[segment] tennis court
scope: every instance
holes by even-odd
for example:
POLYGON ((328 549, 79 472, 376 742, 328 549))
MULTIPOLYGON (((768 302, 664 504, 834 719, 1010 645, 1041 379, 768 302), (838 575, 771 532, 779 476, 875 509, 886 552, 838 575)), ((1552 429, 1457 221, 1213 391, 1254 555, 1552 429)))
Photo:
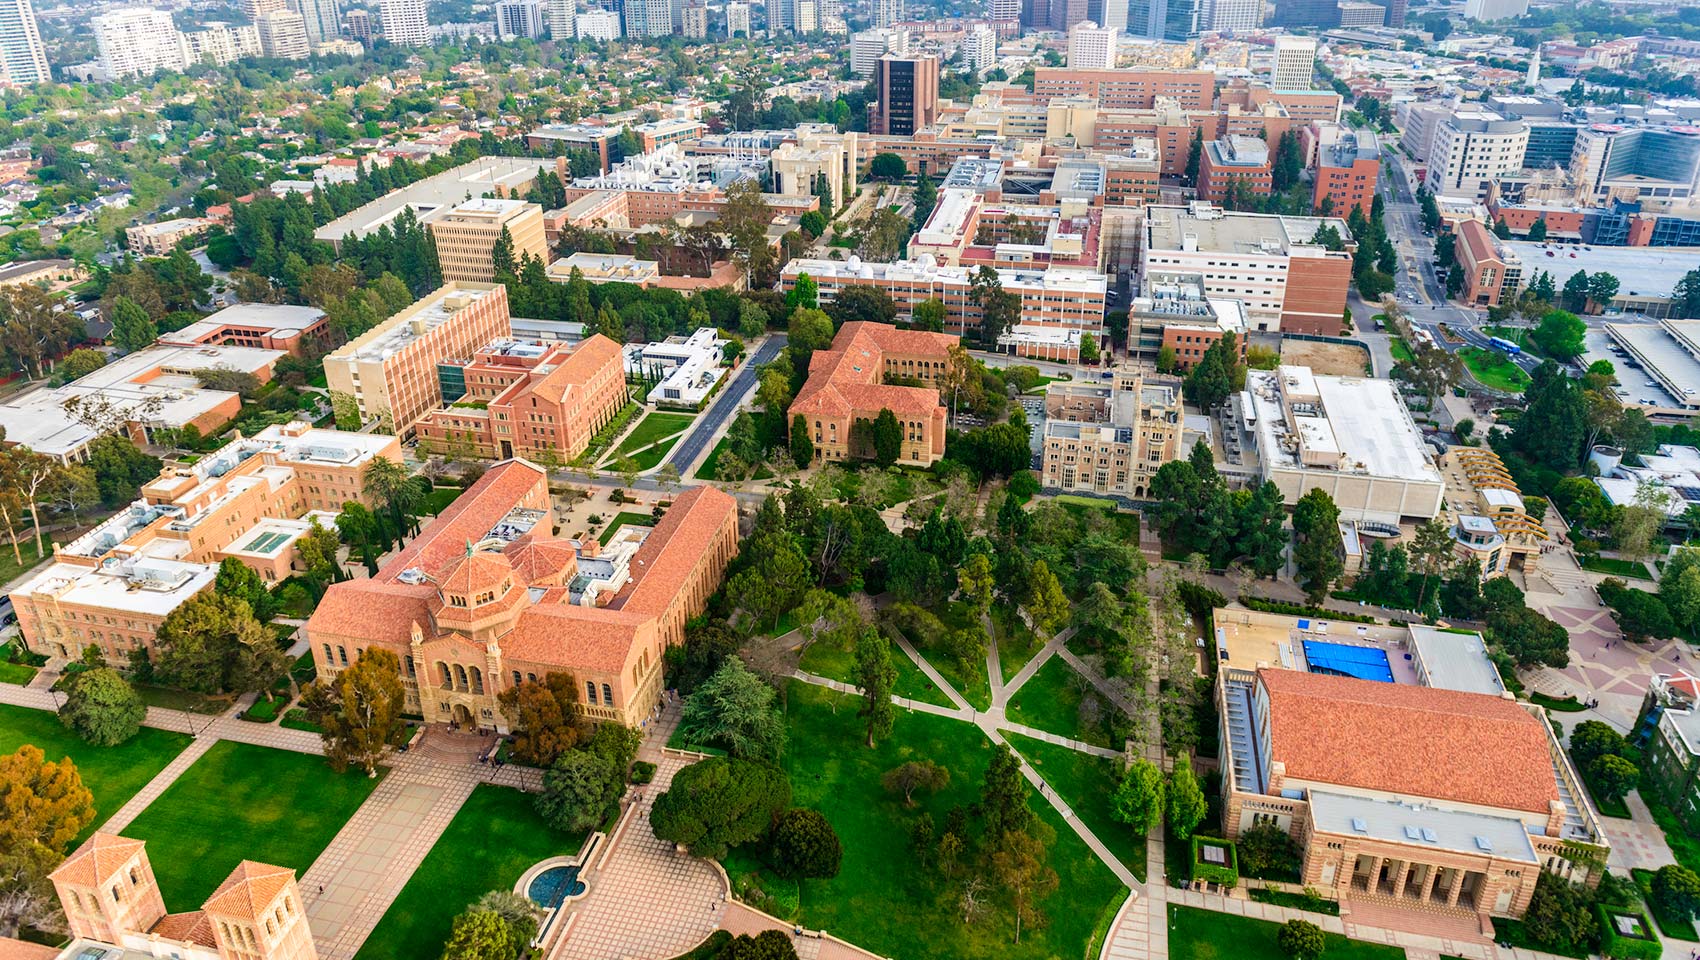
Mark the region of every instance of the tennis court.
POLYGON ((1345 644, 1314 640, 1304 640, 1303 647, 1310 672, 1344 676, 1379 682, 1393 683, 1394 677, 1386 652, 1380 648, 1345 644))

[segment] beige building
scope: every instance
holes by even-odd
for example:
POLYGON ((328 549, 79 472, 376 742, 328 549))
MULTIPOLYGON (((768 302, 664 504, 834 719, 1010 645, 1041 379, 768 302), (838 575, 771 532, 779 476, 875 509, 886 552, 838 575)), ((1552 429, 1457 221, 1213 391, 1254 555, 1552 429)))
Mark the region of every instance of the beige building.
POLYGON ((317 960, 316 948, 294 870, 243 860, 197 911, 168 914, 143 841, 97 831, 49 875, 70 928, 71 942, 56 957, 60 959, 171 957, 177 960, 317 960))
POLYGON ((798 127, 796 141, 783 144, 771 154, 775 192, 782 195, 804 197, 813 196, 817 177, 825 176, 833 206, 828 215, 842 207, 858 189, 858 172, 862 162, 858 152, 858 135, 853 132, 840 133, 831 124, 805 124, 798 127))
POLYGON ((511 238, 516 268, 524 254, 546 263, 550 260, 544 231, 543 212, 539 205, 513 199, 475 198, 457 205, 428 223, 437 251, 443 279, 447 282, 491 283, 495 278, 492 253, 505 228, 511 238))
POLYGON ((166 257, 183 241, 197 238, 215 224, 213 220, 201 218, 180 218, 162 222, 133 226, 126 229, 127 247, 131 253, 140 257, 166 257))
POLYGON ((1530 574, 1538 568, 1543 546, 1552 540, 1540 522, 1528 515, 1519 488, 1498 456, 1488 447, 1451 447, 1438 461, 1446 486, 1441 519, 1448 524, 1454 539, 1456 556, 1461 560, 1473 557, 1480 563, 1483 577, 1499 576, 1514 571, 1530 574))
POLYGON ((1138 368, 1116 369, 1111 384, 1060 381, 1052 384, 1046 394, 1042 486, 1070 492, 1076 491, 1145 499, 1153 476, 1161 466, 1184 455, 1181 444, 1183 416, 1179 382, 1147 383, 1138 368))
POLYGON ((416 420, 442 403, 436 364, 445 359, 472 357, 482 346, 511 333, 506 290, 501 284, 453 281, 323 358, 334 411, 340 423, 380 420, 381 428, 402 437, 411 433, 416 420))

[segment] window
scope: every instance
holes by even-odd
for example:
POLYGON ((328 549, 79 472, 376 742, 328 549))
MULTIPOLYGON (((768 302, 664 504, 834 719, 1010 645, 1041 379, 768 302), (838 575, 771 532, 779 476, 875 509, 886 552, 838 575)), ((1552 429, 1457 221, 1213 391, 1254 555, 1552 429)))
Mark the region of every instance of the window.
POLYGON ((345 648, 340 645, 337 648, 340 664, 346 666, 348 663, 348 659, 345 648))
POLYGON ((592 704, 598 703, 596 686, 594 682, 586 681, 587 701, 592 704))
POLYGON ((610 684, 604 683, 602 686, 603 697, 605 705, 612 706, 613 699, 610 684))

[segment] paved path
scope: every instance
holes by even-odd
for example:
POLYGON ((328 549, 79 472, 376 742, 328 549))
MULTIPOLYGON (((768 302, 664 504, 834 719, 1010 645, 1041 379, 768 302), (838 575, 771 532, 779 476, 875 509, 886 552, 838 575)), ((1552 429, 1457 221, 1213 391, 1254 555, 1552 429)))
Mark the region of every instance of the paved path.
POLYGON ((194 740, 136 794, 99 827, 103 832, 120 833, 136 819, 141 813, 218 741, 212 737, 202 737, 194 740))

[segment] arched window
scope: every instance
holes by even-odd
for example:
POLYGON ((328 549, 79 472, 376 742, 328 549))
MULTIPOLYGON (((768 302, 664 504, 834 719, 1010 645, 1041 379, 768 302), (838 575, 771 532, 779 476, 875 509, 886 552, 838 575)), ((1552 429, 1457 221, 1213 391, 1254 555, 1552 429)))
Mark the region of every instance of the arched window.
POLYGON ((482 673, 480 669, 475 666, 470 668, 471 682, 472 692, 479 694, 484 693, 484 683, 482 673))
POLYGON ((455 676, 455 687, 459 690, 464 691, 469 688, 469 684, 467 674, 463 665, 454 664, 455 676))
POLYGON ((596 686, 594 682, 586 681, 587 701, 592 704, 598 703, 597 696, 596 686))
POLYGON ((452 680, 450 670, 446 663, 439 661, 437 664, 440 676, 440 684, 443 689, 450 689, 452 686, 452 680))
POLYGON ((604 705, 613 706, 613 700, 610 684, 604 683, 602 686, 604 705))
POLYGON ((407 678, 412 679, 416 678, 416 668, 414 659, 411 655, 407 655, 404 659, 407 678))
POLYGON ((334 664, 332 649, 331 645, 327 643, 322 644, 325 662, 328 665, 334 664))
POLYGON ((129 871, 129 876, 132 884, 137 885, 141 883, 138 870, 132 866, 129 871))
POLYGON ((520 672, 516 670, 512 672, 512 677, 514 686, 519 686, 522 682, 522 677, 520 672))
POLYGON ((346 649, 340 645, 337 648, 340 664, 344 666, 348 665, 348 659, 346 649))

